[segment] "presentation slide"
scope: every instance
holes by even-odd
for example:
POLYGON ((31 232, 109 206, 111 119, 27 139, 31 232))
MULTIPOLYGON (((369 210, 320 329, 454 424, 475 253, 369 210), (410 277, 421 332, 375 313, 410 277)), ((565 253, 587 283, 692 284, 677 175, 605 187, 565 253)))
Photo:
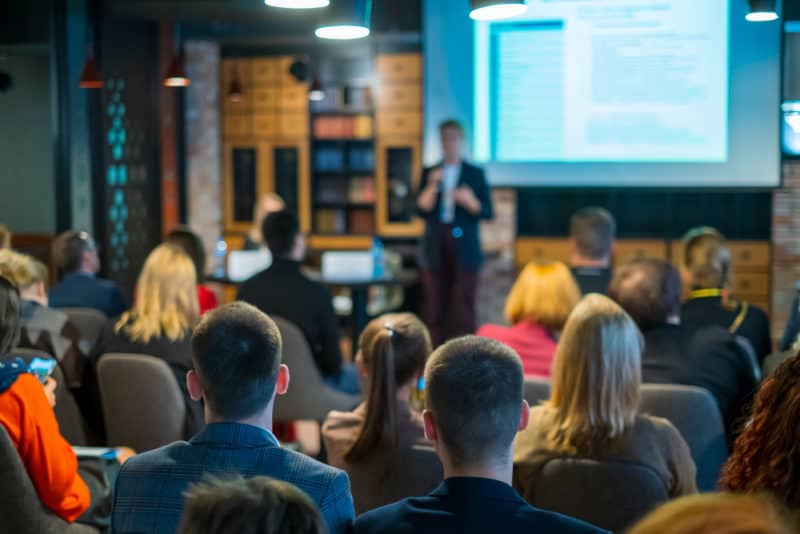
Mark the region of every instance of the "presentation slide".
POLYGON ((717 187, 773 187, 779 185, 780 23, 750 24, 743 18, 747 3, 723 0, 529 0, 526 14, 507 20, 491 22, 470 21, 463 0, 425 0, 426 101, 426 162, 433 165, 439 156, 436 124, 447 116, 461 118, 468 126, 472 159, 486 166, 494 184, 558 186, 717 187))

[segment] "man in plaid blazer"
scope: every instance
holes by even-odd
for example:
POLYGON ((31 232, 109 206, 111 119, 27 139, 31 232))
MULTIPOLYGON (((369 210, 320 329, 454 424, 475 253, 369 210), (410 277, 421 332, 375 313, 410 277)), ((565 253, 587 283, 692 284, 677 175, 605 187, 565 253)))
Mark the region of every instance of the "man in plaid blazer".
POLYGON ((207 427, 188 442, 178 442, 135 456, 123 466, 117 482, 112 522, 112 532, 123 534, 154 533, 174 533, 178 528, 184 503, 184 493, 188 486, 210 476, 242 475, 246 476, 264 475, 294 484, 309 495, 319 507, 332 534, 345 531, 353 522, 354 510, 347 474, 308 457, 282 448, 270 430, 275 396, 286 392, 289 381, 288 368, 281 363, 281 337, 276 325, 270 318, 250 305, 238 302, 224 306, 205 315, 193 336, 194 370, 187 374, 187 384, 193 399, 204 401, 207 427))

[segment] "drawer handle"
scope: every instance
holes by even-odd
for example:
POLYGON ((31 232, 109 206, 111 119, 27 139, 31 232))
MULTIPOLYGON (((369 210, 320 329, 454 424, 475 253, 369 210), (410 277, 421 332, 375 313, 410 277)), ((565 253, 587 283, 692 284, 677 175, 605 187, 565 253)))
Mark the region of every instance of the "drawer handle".
POLYGON ((750 260, 751 256, 750 252, 748 251, 743 251, 740 255, 742 260, 750 260))

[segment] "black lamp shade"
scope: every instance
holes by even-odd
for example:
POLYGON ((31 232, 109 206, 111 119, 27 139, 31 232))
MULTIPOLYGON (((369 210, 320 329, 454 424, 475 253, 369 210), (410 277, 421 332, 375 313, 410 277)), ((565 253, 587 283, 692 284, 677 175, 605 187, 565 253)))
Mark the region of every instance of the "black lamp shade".
POLYGON ((82 69, 79 81, 79 87, 87 89, 96 89, 103 88, 104 83, 95 59, 93 50, 90 46, 87 51, 86 60, 82 69))
POLYGON ((163 81, 163 85, 166 87, 186 87, 190 85, 190 81, 186 73, 183 58, 180 54, 175 54, 172 59, 169 67, 163 81))
POLYGON ((354 39, 369 36, 372 8, 372 0, 336 0, 327 8, 322 21, 315 32, 318 37, 329 39, 354 39))

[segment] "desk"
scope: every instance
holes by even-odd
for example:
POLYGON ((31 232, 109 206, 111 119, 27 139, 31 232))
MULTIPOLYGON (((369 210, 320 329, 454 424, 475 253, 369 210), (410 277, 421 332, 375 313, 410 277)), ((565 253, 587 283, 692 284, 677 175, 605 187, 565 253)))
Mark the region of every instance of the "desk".
MULTIPOLYGON (((321 274, 305 272, 308 277, 325 285, 332 288, 349 288, 351 295, 352 307, 350 316, 352 345, 354 354, 357 349, 359 336, 369 321, 368 304, 369 289, 374 286, 398 286, 407 287, 418 281, 419 275, 415 270, 403 270, 399 274, 372 278, 365 278, 361 277, 350 279, 341 277, 331 278, 325 278, 321 274)), ((243 282, 232 280, 226 276, 222 277, 208 275, 205 280, 209 282, 237 286, 243 282)))

